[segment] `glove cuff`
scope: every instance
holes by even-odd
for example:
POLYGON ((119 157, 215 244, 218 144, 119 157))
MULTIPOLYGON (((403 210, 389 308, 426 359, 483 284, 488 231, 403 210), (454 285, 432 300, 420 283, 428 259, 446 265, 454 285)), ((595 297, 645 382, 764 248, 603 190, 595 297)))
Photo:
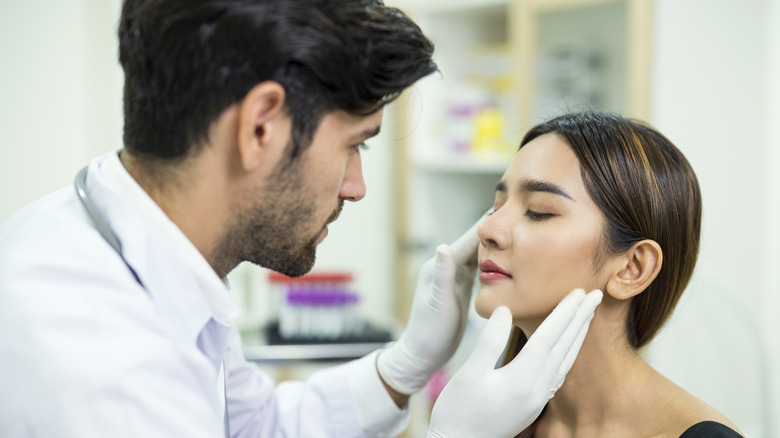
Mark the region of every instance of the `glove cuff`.
POLYGON ((431 377, 435 370, 431 371, 427 370, 424 363, 409 353, 402 343, 397 342, 380 351, 378 355, 376 364, 378 373, 381 379, 391 388, 401 394, 406 395, 410 395, 420 391, 431 377))

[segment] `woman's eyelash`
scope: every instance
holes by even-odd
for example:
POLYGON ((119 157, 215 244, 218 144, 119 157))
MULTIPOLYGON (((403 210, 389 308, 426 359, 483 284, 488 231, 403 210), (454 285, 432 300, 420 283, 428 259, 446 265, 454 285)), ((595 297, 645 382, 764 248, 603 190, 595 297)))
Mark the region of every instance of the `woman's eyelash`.
MULTIPOLYGON (((552 213, 544 213, 531 210, 528 210, 525 215, 532 221, 541 221, 556 216, 556 214, 552 213)), ((501 207, 493 207, 487 211, 486 214, 487 217, 491 216, 501 207)))
POLYGON ((554 214, 550 213, 541 213, 530 210, 526 212, 526 215, 530 220, 535 221, 540 221, 555 216, 554 214))

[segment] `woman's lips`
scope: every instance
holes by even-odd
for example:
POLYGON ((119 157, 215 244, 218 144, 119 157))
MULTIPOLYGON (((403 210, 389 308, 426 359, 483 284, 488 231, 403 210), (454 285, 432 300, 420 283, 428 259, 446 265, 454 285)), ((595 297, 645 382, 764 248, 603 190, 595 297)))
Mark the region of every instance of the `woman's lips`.
POLYGON ((513 277, 496 264, 490 260, 484 260, 479 262, 479 266, 480 272, 479 277, 480 281, 489 281, 506 279, 510 279, 513 277))

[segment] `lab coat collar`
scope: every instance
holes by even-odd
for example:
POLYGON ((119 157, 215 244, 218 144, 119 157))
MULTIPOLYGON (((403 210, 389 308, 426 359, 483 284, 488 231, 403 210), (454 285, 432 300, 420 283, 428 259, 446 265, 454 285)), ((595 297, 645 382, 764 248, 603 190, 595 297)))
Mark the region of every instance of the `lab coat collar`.
POLYGON ((166 314, 166 320, 189 342, 195 342, 211 319, 224 326, 229 327, 239 314, 238 306, 230 294, 225 280, 219 278, 197 249, 136 182, 125 169, 119 160, 118 153, 114 151, 91 161, 87 178, 87 190, 90 197, 120 241, 125 259, 133 268, 160 310, 166 314))

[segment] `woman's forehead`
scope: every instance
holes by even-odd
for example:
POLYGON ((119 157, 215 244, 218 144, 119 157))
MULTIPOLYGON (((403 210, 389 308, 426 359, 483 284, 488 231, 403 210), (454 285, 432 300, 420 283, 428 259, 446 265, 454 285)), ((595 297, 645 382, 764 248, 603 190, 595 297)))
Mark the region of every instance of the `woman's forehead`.
POLYGON ((502 179, 507 186, 515 185, 524 180, 535 180, 548 182, 563 186, 570 190, 584 192, 584 186, 581 175, 579 162, 576 156, 567 143, 560 136, 553 134, 545 134, 536 138, 525 145, 518 151, 502 179))

